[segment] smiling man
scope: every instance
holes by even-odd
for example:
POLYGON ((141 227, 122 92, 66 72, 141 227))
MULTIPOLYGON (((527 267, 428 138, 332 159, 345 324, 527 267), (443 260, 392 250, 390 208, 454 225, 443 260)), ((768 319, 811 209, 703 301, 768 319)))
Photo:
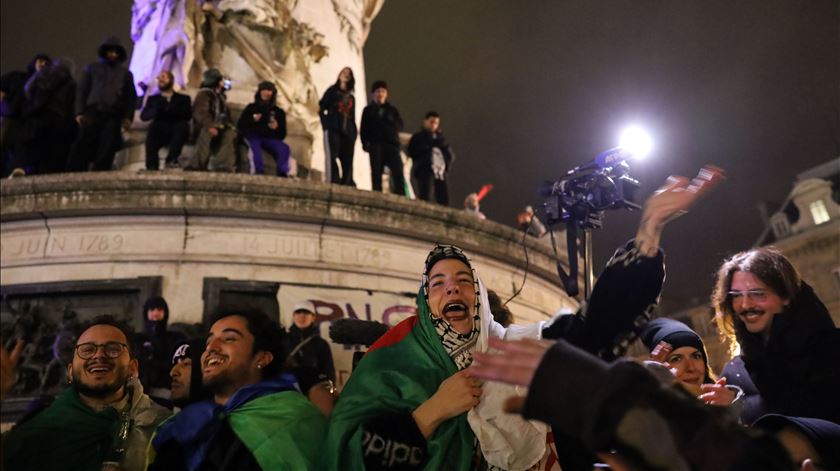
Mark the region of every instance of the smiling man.
POLYGON ((66 369, 72 385, 49 406, 30 420, 14 427, 4 446, 4 470, 29 470, 104 469, 109 465, 122 470, 142 470, 145 460, 145 453, 152 431, 170 412, 151 401, 137 380, 138 364, 129 342, 130 334, 126 328, 109 316, 103 316, 93 320, 78 338, 73 359, 66 369))
POLYGON ((840 331, 835 326, 826 308, 808 284, 803 281, 789 260, 773 248, 759 248, 737 254, 725 261, 719 270, 712 302, 716 309, 720 330, 740 346, 741 354, 728 364, 722 373, 731 383, 741 387, 747 395, 741 420, 749 424, 763 414, 770 412, 793 416, 815 417, 840 423, 840 370, 836 366, 840 361, 840 331))
POLYGON ((313 469, 316 455, 326 429, 325 417, 300 393, 293 377, 279 373, 283 362, 282 347, 283 332, 277 323, 261 312, 242 307, 221 308, 211 327, 201 359, 202 382, 212 398, 188 406, 161 427, 152 442, 153 454, 148 470, 224 470, 313 469))

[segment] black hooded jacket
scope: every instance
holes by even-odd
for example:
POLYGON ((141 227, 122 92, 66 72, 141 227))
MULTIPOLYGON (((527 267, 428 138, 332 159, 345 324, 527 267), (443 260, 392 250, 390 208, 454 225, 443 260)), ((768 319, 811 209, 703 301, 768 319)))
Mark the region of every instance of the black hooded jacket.
POLYGON ((760 334, 749 333, 743 325, 736 321, 736 335, 741 348, 741 355, 727 365, 721 374, 727 378, 728 384, 742 385, 745 392, 758 390, 761 400, 748 400, 742 417, 753 418, 765 413, 777 413, 790 416, 814 417, 840 423, 840 335, 840 329, 836 328, 825 306, 816 295, 810 286, 802 282, 800 293, 785 311, 774 316, 768 342, 764 342, 760 334), (754 410, 762 407, 766 410, 754 410))
POLYGON ((286 116, 284 111, 275 104, 274 95, 268 102, 261 100, 259 91, 256 92, 254 102, 246 106, 240 116, 237 126, 239 132, 246 137, 253 136, 270 139, 283 140, 286 136, 286 116), (270 129, 269 124, 272 117, 277 121, 278 127, 275 129, 270 129), (260 119, 255 122, 254 115, 260 115, 260 119))
POLYGON ((183 334, 176 332, 167 332, 167 326, 169 315, 169 310, 166 302, 162 297, 156 296, 148 299, 143 305, 144 330, 142 334, 135 334, 136 351, 139 364, 139 377, 144 388, 149 391, 155 388, 169 389, 171 383, 169 374, 171 367, 172 356, 177 346, 185 340, 183 334), (164 319, 160 321, 150 321, 147 316, 148 310, 161 307, 164 311, 164 319))
POLYGON ((132 74, 124 64, 127 58, 127 54, 125 49, 117 38, 107 38, 98 50, 100 61, 87 65, 84 69, 78 85, 78 91, 75 102, 75 114, 79 115, 90 109, 101 112, 114 114, 124 119, 132 120, 137 98, 132 74), (106 57, 107 50, 117 50, 118 58, 114 61, 109 61, 106 57))

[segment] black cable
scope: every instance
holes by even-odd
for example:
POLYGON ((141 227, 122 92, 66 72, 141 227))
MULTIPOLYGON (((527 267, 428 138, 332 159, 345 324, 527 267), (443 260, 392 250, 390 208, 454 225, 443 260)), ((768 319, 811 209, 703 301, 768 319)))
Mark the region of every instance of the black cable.
POLYGON ((527 227, 523 231, 523 235, 521 243, 522 245, 525 257, 525 270, 524 274, 523 281, 519 289, 515 291, 512 295, 502 306, 506 307, 508 303, 520 294, 527 280, 529 268, 529 258, 527 250, 527 244, 525 243, 527 235, 527 227))

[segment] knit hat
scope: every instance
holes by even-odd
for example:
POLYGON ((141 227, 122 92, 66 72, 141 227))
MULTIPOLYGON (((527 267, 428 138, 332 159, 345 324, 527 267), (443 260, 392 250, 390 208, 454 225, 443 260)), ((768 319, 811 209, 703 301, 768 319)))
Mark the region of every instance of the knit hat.
POLYGON ((263 81, 258 84, 258 91, 263 90, 270 90, 274 92, 276 92, 276 87, 274 83, 269 81, 263 81))
MULTIPOLYGON (((704 345, 700 337, 691 329, 683 323, 672 319, 664 318, 659 318, 653 320, 646 325, 641 334, 641 339, 644 345, 651 351, 661 342, 664 341, 669 344, 675 349, 687 346, 693 347, 700 351, 704 351, 704 345)), ((705 354, 704 355, 704 361, 706 361, 705 354)))
POLYGON ((788 426, 793 427, 807 437, 814 449, 819 455, 820 461, 813 457, 816 464, 821 464, 823 469, 829 469, 833 470, 840 469, 840 425, 829 421, 815 418, 791 417, 775 414, 769 414, 761 417, 753 423, 753 427, 762 429, 771 432, 776 432, 788 426))
POLYGON ((202 379, 202 370, 201 357, 205 349, 206 339, 202 338, 194 338, 182 342, 177 345, 172 358, 173 366, 180 358, 190 358, 192 362, 191 366, 190 389, 189 396, 185 404, 177 404, 181 407, 203 400, 209 397, 209 391, 204 387, 202 379))
POLYGON ((381 80, 376 80, 378 81, 374 81, 371 87, 371 92, 375 92, 377 89, 381 88, 388 89, 388 86, 386 82, 381 80))
POLYGON ((210 68, 203 73, 203 77, 200 86, 202 88, 209 88, 216 87, 223 78, 222 73, 218 69, 214 68, 210 68))

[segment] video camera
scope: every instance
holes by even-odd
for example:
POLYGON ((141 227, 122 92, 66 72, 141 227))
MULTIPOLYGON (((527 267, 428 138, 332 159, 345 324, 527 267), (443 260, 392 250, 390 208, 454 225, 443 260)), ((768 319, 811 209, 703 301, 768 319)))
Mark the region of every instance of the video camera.
POLYGON ((579 229, 596 229, 601 227, 604 211, 611 209, 638 209, 642 207, 633 201, 635 194, 639 187, 639 182, 630 176, 627 160, 632 156, 620 146, 601 153, 590 163, 576 167, 554 182, 545 182, 540 189, 540 194, 547 198, 544 204, 547 225, 552 225, 561 222, 576 222, 579 229))

